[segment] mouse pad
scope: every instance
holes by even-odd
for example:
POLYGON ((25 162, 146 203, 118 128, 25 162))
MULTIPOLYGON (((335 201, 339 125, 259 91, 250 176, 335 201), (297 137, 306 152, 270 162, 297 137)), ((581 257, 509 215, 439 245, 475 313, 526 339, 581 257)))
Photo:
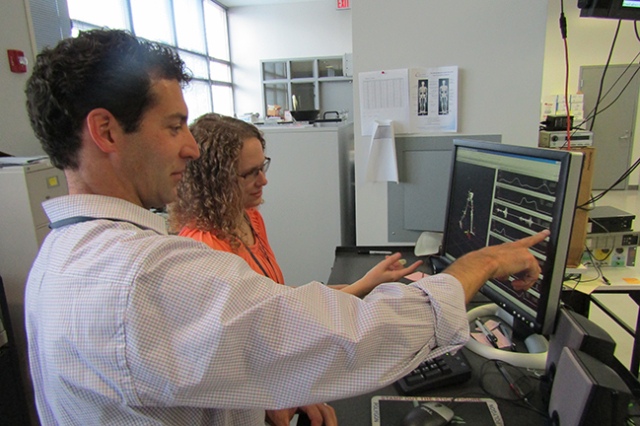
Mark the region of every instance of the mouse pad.
POLYGON ((439 397, 414 397, 392 396, 373 396, 372 401, 372 426, 400 426, 405 416, 421 402, 440 402, 453 410, 454 416, 449 425, 484 426, 505 426, 497 404, 492 398, 461 398, 439 397))

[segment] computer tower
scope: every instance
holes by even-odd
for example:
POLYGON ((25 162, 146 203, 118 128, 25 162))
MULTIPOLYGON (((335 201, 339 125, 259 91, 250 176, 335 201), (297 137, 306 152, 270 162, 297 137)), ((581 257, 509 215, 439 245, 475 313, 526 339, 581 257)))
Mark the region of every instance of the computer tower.
POLYGON ((628 415, 628 406, 631 399, 631 392, 625 383, 612 369, 593 357, 583 352, 566 347, 562 351, 557 365, 555 378, 553 382, 548 412, 553 426, 625 426, 628 415))

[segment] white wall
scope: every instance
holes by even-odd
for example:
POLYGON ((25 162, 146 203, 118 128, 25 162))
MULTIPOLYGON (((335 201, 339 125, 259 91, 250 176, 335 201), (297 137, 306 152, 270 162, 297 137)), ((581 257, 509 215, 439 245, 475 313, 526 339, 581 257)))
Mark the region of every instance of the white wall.
POLYGON ((248 112, 261 112, 263 103, 261 87, 260 60, 324 56, 341 56, 352 51, 351 38, 352 30, 351 21, 352 15, 351 10, 336 10, 335 0, 319 0, 308 2, 271 5, 267 6, 251 6, 230 8, 228 15, 233 67, 233 79, 235 83, 235 111, 238 116, 248 112))
MULTIPOLYGON (((506 0, 406 0, 391 2, 384 0, 352 0, 354 77, 360 72, 394 68, 431 67, 457 65, 459 69, 459 134, 502 134, 504 143, 537 146, 546 20, 547 22, 547 1, 506 0)), ((356 183, 356 207, 357 245, 385 244, 387 240, 387 183, 356 183)), ((368 140, 356 133, 356 176, 363 166, 368 140)), ((360 129, 358 94, 358 85, 354 82, 355 98, 355 128, 360 129)))
POLYGON ((43 152, 30 126, 26 111, 24 91, 25 85, 34 63, 34 55, 32 47, 26 8, 23 0, 3 0, 2 13, 0 13, 0 28, 2 28, 2 37, 0 37, 0 91, 2 95, 0 105, 0 151, 17 156, 24 156, 41 155, 43 152), (29 62, 27 73, 18 74, 10 71, 6 51, 9 49, 22 50, 29 62))
MULTIPOLYGON (((580 11, 573 2, 564 11, 567 21, 567 38, 569 57, 569 72, 568 87, 569 93, 576 93, 578 89, 578 79, 581 66, 606 64, 618 21, 613 19, 583 18, 579 16, 580 11)), ((549 3, 543 77, 542 96, 559 94, 563 94, 565 89, 565 61, 564 44, 560 34, 559 25, 560 7, 559 2, 555 1, 549 3)), ((623 21, 621 26, 611 60, 611 64, 628 64, 638 52, 639 44, 635 34, 632 21, 623 21)), ((640 155, 640 122, 636 121, 636 131, 631 162, 635 161, 640 155)), ((639 181, 640 171, 636 170, 629 178, 629 185, 638 185, 639 181)))

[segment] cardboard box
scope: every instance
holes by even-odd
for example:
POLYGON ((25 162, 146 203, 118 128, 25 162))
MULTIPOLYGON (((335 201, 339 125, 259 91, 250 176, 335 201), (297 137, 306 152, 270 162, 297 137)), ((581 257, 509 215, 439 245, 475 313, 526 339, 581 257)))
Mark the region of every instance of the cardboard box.
MULTIPOLYGON (((578 267, 581 263, 584 251, 588 227, 588 223, 589 213, 587 209, 576 208, 569 249, 567 260, 567 268, 573 268, 578 267)), ((595 151, 594 147, 583 147, 581 148, 572 148, 573 151, 582 152, 584 156, 584 160, 579 191, 578 194, 576 207, 586 203, 591 197, 595 151)))

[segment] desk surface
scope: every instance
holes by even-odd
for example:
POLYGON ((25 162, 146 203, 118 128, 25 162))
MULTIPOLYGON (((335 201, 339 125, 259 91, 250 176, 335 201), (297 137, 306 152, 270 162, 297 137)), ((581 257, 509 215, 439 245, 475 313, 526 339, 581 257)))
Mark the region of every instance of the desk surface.
MULTIPOLYGON (((506 384, 495 371, 483 375, 479 374, 488 361, 463 348, 463 350, 472 367, 472 378, 464 384, 449 386, 421 394, 420 396, 443 397, 492 398, 497 402, 502 417, 506 426, 539 426, 548 424, 545 417, 525 407, 524 403, 514 400, 506 384), (481 379, 484 384, 489 393, 481 387, 481 379), (504 400, 495 396, 503 396, 504 400)), ((336 410, 339 426, 362 426, 371 424, 371 399, 378 395, 389 395, 393 396, 402 395, 391 385, 381 389, 362 395, 329 403, 336 410)), ((537 388, 531 395, 531 401, 534 406, 540 408, 545 407, 542 398, 543 393, 537 388)), ((540 386, 539 381, 530 373, 529 383, 533 386, 540 386)))
MULTIPOLYGON (((476 397, 493 398, 498 404, 505 425, 531 426, 548 424, 546 418, 525 406, 522 402, 510 400, 513 396, 508 388, 507 384, 496 372, 491 370, 492 365, 487 366, 487 360, 463 348, 472 368, 472 379, 463 384, 445 387, 422 394, 421 396, 442 397, 476 397)), ((413 247, 337 247, 335 260, 329 280, 329 284, 347 283, 356 281, 367 271, 385 257, 385 252, 401 252, 409 264, 417 259, 413 252, 413 247)), ((340 426, 359 426, 371 424, 371 398, 378 395, 400 395, 392 384, 391 385, 373 392, 355 397, 331 402, 336 411, 340 426)), ((531 403, 540 410, 544 407, 543 396, 543 386, 536 377, 536 372, 519 370, 528 377, 533 390, 530 396, 531 403)), ((424 258, 419 258, 426 262, 418 269, 426 273, 431 273, 429 262, 424 258)), ((471 305, 487 303, 483 296, 478 296, 471 305)))

